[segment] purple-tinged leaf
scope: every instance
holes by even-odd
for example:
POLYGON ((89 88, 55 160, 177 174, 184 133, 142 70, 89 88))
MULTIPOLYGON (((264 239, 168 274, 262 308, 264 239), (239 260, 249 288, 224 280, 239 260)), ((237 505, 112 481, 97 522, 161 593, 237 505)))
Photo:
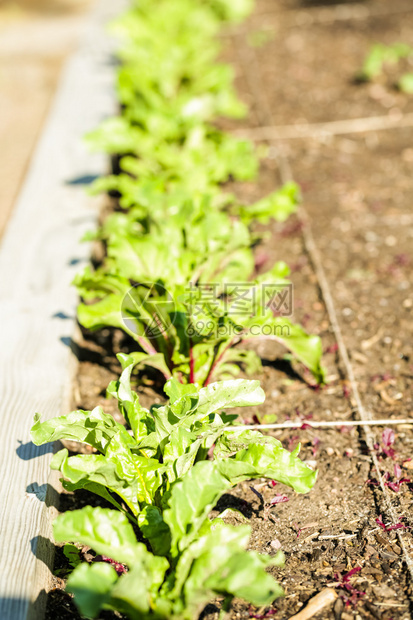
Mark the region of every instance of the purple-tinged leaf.
POLYGON ((334 353, 336 353, 338 350, 338 344, 336 343, 333 344, 327 347, 326 348, 324 351, 325 354, 334 353))
POLYGON ((379 516, 375 521, 380 527, 386 531, 387 531, 387 527, 383 521, 382 520, 382 515, 379 515, 379 516))
POLYGON ((389 447, 393 445, 395 440, 395 434, 393 430, 389 428, 387 428, 383 431, 382 436, 382 440, 383 444, 387 447, 389 447))
POLYGON ((348 594, 343 594, 342 597, 345 602, 345 606, 355 606, 358 602, 365 594, 365 592, 357 590, 350 582, 351 577, 358 573, 361 569, 361 567, 355 567, 348 572, 342 575, 338 574, 333 575, 335 580, 336 580, 335 587, 345 590, 348 594))
POLYGON ((313 456, 316 456, 317 450, 318 452, 318 447, 321 441, 319 437, 314 437, 312 441, 312 446, 313 444, 312 450, 313 456))
POLYGON ((347 583, 353 575, 361 571, 361 567, 355 567, 348 572, 343 575, 342 574, 342 578, 343 582, 347 583))
POLYGON ((95 557, 94 561, 97 562, 104 562, 110 564, 115 570, 118 575, 121 575, 127 572, 128 572, 125 566, 109 557, 104 555, 99 555, 95 557))
POLYGON ((272 506, 280 503, 284 503, 289 501, 289 499, 286 495, 278 494, 272 498, 270 502, 272 506))
POLYGON ((375 520, 376 522, 384 531, 389 532, 394 530, 403 529, 411 529, 411 527, 406 525, 402 523, 402 519, 400 519, 398 523, 393 525, 387 525, 383 522, 382 517, 382 515, 378 515, 380 516, 375 520))

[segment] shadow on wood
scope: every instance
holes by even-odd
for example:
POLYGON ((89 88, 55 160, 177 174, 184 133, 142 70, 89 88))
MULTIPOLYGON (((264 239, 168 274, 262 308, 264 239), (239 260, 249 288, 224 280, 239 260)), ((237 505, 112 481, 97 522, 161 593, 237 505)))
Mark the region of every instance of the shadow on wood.
POLYGON ((52 443, 40 446, 36 446, 32 441, 25 443, 21 443, 16 450, 16 453, 19 458, 24 461, 28 461, 54 452, 54 448, 52 443))

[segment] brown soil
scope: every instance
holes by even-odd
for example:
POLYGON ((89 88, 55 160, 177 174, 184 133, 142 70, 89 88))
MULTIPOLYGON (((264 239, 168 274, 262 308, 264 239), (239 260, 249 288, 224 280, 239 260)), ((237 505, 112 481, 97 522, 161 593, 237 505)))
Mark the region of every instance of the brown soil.
MULTIPOLYGON (((344 336, 365 407, 377 418, 409 418, 412 406, 413 353, 412 348, 412 222, 409 195, 413 187, 413 128, 290 142, 282 144, 302 191, 344 336)), ((290 618, 327 585, 336 584, 340 601, 314 618, 358 618, 407 619, 413 614, 411 585, 397 534, 401 531, 410 555, 413 543, 409 529, 387 532, 378 523, 379 515, 386 524, 390 519, 380 488, 366 482, 376 476, 362 431, 300 429, 273 433, 289 448, 301 441, 303 458, 319 470, 318 482, 311 493, 302 497, 279 485, 274 489, 267 483, 242 484, 221 499, 220 507, 235 506, 245 515, 253 529, 250 548, 271 553, 280 545, 286 556, 285 569, 274 571, 285 589, 285 596, 268 609, 256 610, 236 601, 228 618, 267 617, 290 618), (354 568, 361 568, 350 580, 355 589, 365 594, 346 604, 346 591, 340 584, 343 575, 354 568), (284 492, 290 500, 267 511, 250 487, 254 485, 267 503, 275 493, 284 492)), ((368 16, 379 7, 391 12, 389 3, 380 0, 361 3, 366 14, 362 20, 350 11, 353 3, 261 0, 247 26, 249 33, 263 27, 274 35, 263 47, 253 49, 261 72, 262 93, 248 91, 248 68, 244 62, 247 36, 228 34, 225 57, 236 65, 240 93, 253 107, 250 126, 264 117, 263 98, 269 102, 273 123, 315 122, 384 114, 395 106, 403 112, 412 110, 413 98, 396 92, 389 86, 356 85, 352 81, 372 41, 413 43, 413 27, 402 11, 409 3, 393 2, 395 14, 384 17, 368 16), (318 19, 327 8, 332 16, 339 7, 347 9, 348 18, 322 22, 318 19)), ((358 416, 346 375, 335 351, 333 331, 297 218, 291 218, 286 224, 271 225, 272 237, 264 244, 269 260, 284 259, 292 268, 295 299, 295 319, 322 337, 329 380, 327 387, 314 390, 307 374, 283 359, 283 351, 271 344, 261 344, 257 349, 264 362, 259 378, 268 398, 259 413, 276 413, 279 421, 299 416, 301 420, 345 420, 358 416)), ((74 392, 74 406, 88 409, 100 404, 113 413, 114 404, 104 398, 104 389, 119 370, 112 352, 112 333, 108 330, 97 337, 84 336, 80 344, 80 366, 74 392)), ((397 426, 394 459, 380 457, 382 470, 393 475, 394 463, 402 464, 412 456, 413 432, 410 426, 397 426)), ((270 157, 264 161, 260 183, 237 188, 247 200, 280 186, 276 160, 270 157)), ((77 617, 71 599, 60 590, 61 579, 50 597, 48 619, 77 617)), ((403 483, 399 492, 390 491, 392 504, 405 525, 410 526, 413 484, 403 483)), ((156 378, 147 376, 137 388, 145 404, 161 398, 156 378)), ((201 617, 211 620, 218 618, 219 602, 208 606, 201 617)), ((86 498, 65 498, 65 508, 80 504, 86 498)), ((380 444, 383 427, 371 430, 380 444)), ((116 347, 127 347, 128 343, 117 336, 116 347)), ((404 464, 403 475, 409 478, 408 462, 404 464)), ((57 554, 57 567, 61 567, 61 555, 57 554)))

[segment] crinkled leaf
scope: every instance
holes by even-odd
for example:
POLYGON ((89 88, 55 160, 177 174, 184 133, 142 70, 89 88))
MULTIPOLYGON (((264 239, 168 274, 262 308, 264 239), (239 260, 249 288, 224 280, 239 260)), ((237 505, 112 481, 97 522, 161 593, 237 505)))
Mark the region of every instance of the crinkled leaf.
POLYGON ((260 385, 259 381, 252 381, 241 379, 213 383, 199 390, 199 401, 197 411, 197 415, 207 415, 227 408, 249 406, 262 404, 265 399, 265 394, 260 385))
POLYGON ((186 548, 194 538, 206 517, 224 491, 232 486, 231 481, 220 472, 219 467, 214 463, 204 461, 198 463, 187 473, 183 479, 176 482, 172 488, 169 506, 164 512, 164 520, 169 525, 171 532, 172 554, 176 554, 186 548))
POLYGON ((298 457, 299 446, 291 453, 277 445, 269 443, 251 444, 245 449, 236 453, 234 457, 224 459, 219 461, 220 469, 224 475, 231 479, 234 484, 243 480, 251 478, 265 477, 275 480, 293 488, 298 493, 308 493, 314 485, 317 477, 317 473, 304 464, 298 457))
POLYGON ((298 186, 292 182, 288 182, 281 189, 266 196, 257 202, 242 209, 241 216, 244 221, 250 222, 256 220, 262 223, 268 223, 269 219, 274 219, 280 222, 284 222, 292 213, 296 212, 300 194, 298 186))
POLYGON ((269 604, 277 597, 282 595, 283 591, 273 578, 264 571, 265 567, 272 564, 280 566, 283 562, 282 553, 274 558, 245 551, 250 535, 250 527, 245 525, 236 527, 221 524, 220 527, 214 527, 208 532, 193 542, 182 554, 176 567, 176 580, 174 584, 174 594, 184 589, 186 611, 189 617, 194 617, 199 611, 201 606, 218 594, 239 596, 255 604, 269 604))
POLYGON ((157 460, 135 455, 131 453, 127 446, 116 437, 113 438, 106 451, 106 455, 79 455, 68 457, 68 450, 62 450, 53 457, 51 467, 60 471, 66 479, 73 483, 94 483, 106 487, 109 491, 119 494, 135 515, 139 514, 141 504, 152 503, 156 491, 162 483, 162 467, 157 460))
POLYGON ((91 547, 98 553, 130 566, 130 571, 118 579, 115 571, 109 564, 97 563, 92 565, 93 571, 84 563, 82 570, 76 569, 76 577, 69 579, 69 590, 75 593, 76 601, 82 612, 94 617, 103 606, 130 613, 135 617, 136 612, 145 613, 149 611, 151 602, 156 595, 164 579, 165 573, 169 566, 166 558, 153 556, 146 548, 144 544, 137 542, 132 528, 124 515, 115 511, 87 506, 81 510, 70 511, 58 517, 54 524, 55 540, 76 540, 91 547), (99 588, 98 575, 102 575, 102 584, 99 588), (107 566, 105 569, 95 569, 94 566, 107 566))
MULTIPOLYGON (((284 595, 282 587, 264 570, 267 565, 283 566, 283 556, 280 552, 274 558, 251 551, 231 554, 227 561, 215 571, 205 580, 204 587, 211 588, 215 593, 230 594, 248 601, 259 607, 269 605, 277 598, 284 595)), ((204 571, 202 563, 200 567, 204 571)), ((190 587, 190 581, 186 587, 190 587)))
POLYGON ((82 410, 74 411, 64 416, 57 417, 41 423, 39 414, 35 414, 35 422, 31 430, 32 441, 37 445, 41 445, 45 443, 60 440, 69 440, 82 442, 91 446, 100 452, 105 453, 107 446, 114 436, 118 434, 127 445, 131 444, 133 440, 129 436, 124 427, 116 422, 112 416, 104 413, 101 407, 97 407, 90 412, 82 410))
POLYGON ((193 411, 197 405, 199 399, 198 390, 194 384, 182 384, 174 378, 172 378, 165 384, 164 389, 165 393, 169 396, 170 401, 169 406, 174 415, 180 418, 193 411))
POLYGON ((107 556, 119 562, 132 565, 137 555, 145 545, 137 542, 133 529, 126 516, 122 512, 96 507, 87 506, 79 510, 69 511, 58 516, 53 523, 53 532, 56 542, 77 542, 90 547, 99 554, 107 556))
POLYGON ((98 491, 102 486, 122 498, 135 515, 139 514, 140 510, 140 505, 137 496, 137 484, 135 479, 128 480, 122 468, 116 460, 108 458, 103 455, 76 455, 69 458, 67 449, 63 449, 54 456, 51 462, 51 468, 60 471, 66 480, 73 484, 78 488, 92 483, 98 485, 98 491))

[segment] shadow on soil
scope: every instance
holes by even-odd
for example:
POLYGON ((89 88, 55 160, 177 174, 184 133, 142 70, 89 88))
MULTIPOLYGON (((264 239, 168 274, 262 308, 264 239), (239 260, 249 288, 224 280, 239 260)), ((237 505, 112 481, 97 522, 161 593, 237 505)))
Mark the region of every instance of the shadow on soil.
POLYGON ((270 360, 266 359, 262 359, 262 367, 270 367, 275 369, 281 372, 286 375, 290 379, 296 380, 303 383, 307 383, 302 376, 295 371, 291 365, 289 361, 280 359, 270 360))
POLYGON ((254 515, 257 515, 258 511, 253 509, 250 503, 231 494, 224 494, 219 500, 216 505, 215 509, 220 513, 227 509, 230 509, 238 511, 245 517, 249 519, 254 515))

